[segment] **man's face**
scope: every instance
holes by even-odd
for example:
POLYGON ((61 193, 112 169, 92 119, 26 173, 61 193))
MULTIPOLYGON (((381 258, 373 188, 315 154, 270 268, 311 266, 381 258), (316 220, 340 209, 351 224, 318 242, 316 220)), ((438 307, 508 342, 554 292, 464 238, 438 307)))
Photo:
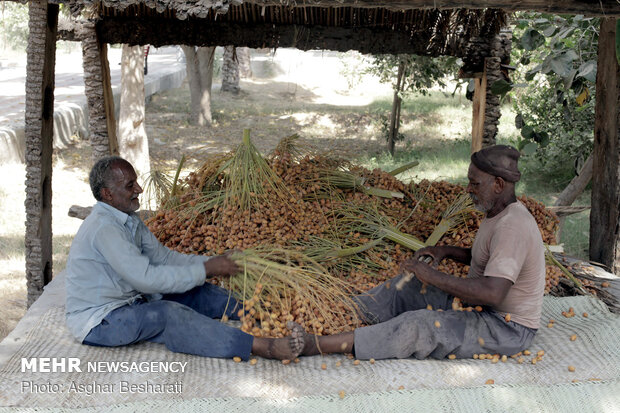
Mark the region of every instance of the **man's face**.
POLYGON ((478 169, 474 164, 470 164, 468 172, 468 177, 469 183, 466 190, 469 193, 475 208, 484 213, 488 212, 495 204, 498 195, 495 191, 495 177, 478 169))
POLYGON ((110 174, 111 178, 108 187, 104 187, 101 193, 104 201, 119 210, 128 214, 138 210, 140 206, 138 197, 143 191, 137 181, 137 176, 132 166, 125 162, 118 162, 111 166, 110 174))

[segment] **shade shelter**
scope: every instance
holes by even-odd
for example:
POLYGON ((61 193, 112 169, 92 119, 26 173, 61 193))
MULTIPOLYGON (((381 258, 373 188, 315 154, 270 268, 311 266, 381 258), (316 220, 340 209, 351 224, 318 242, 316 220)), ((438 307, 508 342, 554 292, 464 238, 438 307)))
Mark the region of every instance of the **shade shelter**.
POLYGON ((614 0, 593 2, 589 0, 557 1, 455 1, 404 0, 312 1, 242 1, 238 0, 166 1, 78 1, 52 2, 39 0, 30 2, 30 36, 28 46, 26 117, 26 209, 27 215, 26 248, 28 302, 32 303, 52 277, 51 223, 52 133, 54 90, 54 65, 59 3, 64 3, 75 13, 88 9, 88 19, 81 23, 76 35, 83 43, 86 90, 88 97, 91 138, 95 158, 117 152, 113 104, 106 53, 106 43, 150 44, 154 45, 181 44, 200 46, 229 45, 255 47, 295 47, 301 49, 359 50, 364 53, 410 53, 433 56, 460 56, 464 62, 462 75, 477 78, 473 107, 472 148, 493 144, 499 117, 498 100, 486 86, 503 76, 502 65, 507 65, 509 40, 499 32, 506 22, 508 12, 522 10, 582 14, 602 17, 599 45, 591 223, 590 230, 590 258, 608 266, 616 273, 620 273, 620 69, 615 51, 616 19, 620 14, 620 3, 614 0))

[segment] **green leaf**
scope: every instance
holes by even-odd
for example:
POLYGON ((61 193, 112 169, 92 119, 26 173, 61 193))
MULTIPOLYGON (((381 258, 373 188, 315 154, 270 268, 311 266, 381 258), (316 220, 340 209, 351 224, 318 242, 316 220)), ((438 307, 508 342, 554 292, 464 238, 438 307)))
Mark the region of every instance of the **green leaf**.
POLYGON ((533 142, 530 142, 524 146, 522 150, 525 155, 533 155, 536 151, 538 147, 538 144, 533 142))
POLYGON ((519 21, 518 19, 517 27, 520 29, 524 29, 529 26, 529 20, 525 19, 520 19, 519 21))
POLYGON ((582 63, 578 70, 577 76, 582 77, 586 79, 591 82, 596 83, 596 77, 597 65, 596 61, 590 60, 582 63))
POLYGON ((576 28, 568 26, 570 27, 563 28, 558 34, 559 39, 564 39, 569 36, 572 35, 576 28))
POLYGON ((524 125, 521 129, 521 136, 522 136, 526 139, 531 139, 534 132, 533 128, 532 127, 528 125, 524 125))
POLYGON ((530 28, 526 30, 521 40, 521 44, 525 50, 533 50, 545 43, 545 37, 541 33, 536 30, 530 28))
POLYGON ((492 94, 497 95, 503 96, 504 95, 511 90, 512 90, 512 85, 508 82, 503 79, 499 79, 491 84, 491 88, 490 89, 492 94))
POLYGON ((539 145, 542 147, 547 147, 550 141, 550 138, 548 133, 543 131, 539 133, 539 145))
POLYGON ((517 129, 521 129, 524 125, 524 122, 522 114, 521 115, 520 113, 516 115, 515 120, 515 126, 517 129))
POLYGON ((572 64, 577 56, 572 50, 564 52, 550 56, 549 60, 546 59, 545 62, 548 66, 546 67, 551 70, 560 76, 564 77, 568 75, 572 69, 572 64))
POLYGON ((568 89, 572 86, 574 79, 578 71, 577 69, 573 69, 568 75, 563 77, 563 80, 564 86, 567 90, 568 89))
POLYGON ((557 28, 556 26, 551 25, 544 30, 543 33, 544 36, 549 37, 553 36, 556 32, 557 28))

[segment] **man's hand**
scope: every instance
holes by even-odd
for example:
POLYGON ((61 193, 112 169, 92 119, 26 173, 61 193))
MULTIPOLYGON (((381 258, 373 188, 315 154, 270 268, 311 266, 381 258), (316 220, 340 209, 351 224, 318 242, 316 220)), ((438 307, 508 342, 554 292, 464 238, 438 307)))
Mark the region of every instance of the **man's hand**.
POLYGON ((206 276, 231 276, 239 272, 240 270, 236 263, 226 256, 224 255, 215 256, 204 262, 204 267, 206 272, 206 276))
POLYGON ((437 268, 440 262, 445 258, 446 254, 445 249, 439 246, 430 246, 419 249, 414 255, 412 260, 417 262, 422 261, 426 262, 434 268, 437 268))
POLYGON ((410 273, 414 274, 417 279, 424 283, 428 283, 428 278, 429 270, 433 271, 430 266, 424 262, 419 260, 415 258, 405 260, 401 263, 400 272, 410 273))

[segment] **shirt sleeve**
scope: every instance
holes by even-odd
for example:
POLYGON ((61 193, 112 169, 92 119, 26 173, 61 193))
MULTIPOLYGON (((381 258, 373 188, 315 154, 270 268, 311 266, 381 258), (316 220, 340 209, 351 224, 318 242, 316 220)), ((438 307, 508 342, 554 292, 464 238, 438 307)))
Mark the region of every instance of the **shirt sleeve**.
POLYGON ((157 293, 179 293, 184 292, 204 283, 206 278, 203 263, 197 263, 182 265, 152 265, 150 258, 142 253, 138 247, 132 242, 128 233, 122 227, 114 225, 103 227, 98 231, 93 241, 95 249, 101 254, 108 265, 122 278, 138 291, 142 293, 152 294, 157 293))
POLYGON ((139 222, 137 230, 141 232, 142 244, 143 253, 148 256, 153 264, 160 265, 191 265, 202 264, 211 258, 207 256, 184 254, 174 251, 161 244, 159 241, 143 222, 139 222))
POLYGON ((492 237, 490 244, 489 259, 484 271, 484 275, 509 279, 514 284, 520 273, 527 255, 527 238, 517 228, 505 226, 497 229, 492 237))

